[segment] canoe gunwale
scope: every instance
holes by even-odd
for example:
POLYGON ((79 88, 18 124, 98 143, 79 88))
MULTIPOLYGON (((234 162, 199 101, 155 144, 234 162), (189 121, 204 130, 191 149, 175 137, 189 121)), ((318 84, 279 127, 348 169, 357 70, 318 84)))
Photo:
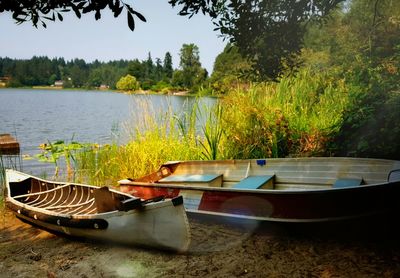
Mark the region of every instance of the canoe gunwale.
POLYGON ((7 207, 16 213, 17 217, 20 214, 28 218, 47 223, 64 227, 78 228, 89 229, 105 229, 108 227, 108 223, 105 219, 99 218, 87 218, 81 219, 75 218, 71 216, 59 215, 50 215, 50 214, 28 209, 22 206, 18 205, 14 203, 7 203, 7 207))

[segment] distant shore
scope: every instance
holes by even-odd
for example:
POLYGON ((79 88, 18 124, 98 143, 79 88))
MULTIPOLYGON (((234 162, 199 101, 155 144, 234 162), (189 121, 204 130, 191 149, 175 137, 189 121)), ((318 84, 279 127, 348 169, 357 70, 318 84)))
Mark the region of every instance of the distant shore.
POLYGON ((4 87, 0 86, 0 90, 3 89, 19 89, 40 90, 68 90, 66 91, 72 90, 77 91, 81 90, 88 91, 97 91, 112 92, 126 94, 141 94, 145 95, 150 94, 164 95, 183 96, 198 96, 195 94, 189 93, 189 91, 172 91, 167 93, 165 92, 159 92, 148 90, 127 91, 123 91, 114 89, 109 89, 87 88, 66 88, 54 86, 36 86, 28 87, 30 86, 18 87, 4 87))

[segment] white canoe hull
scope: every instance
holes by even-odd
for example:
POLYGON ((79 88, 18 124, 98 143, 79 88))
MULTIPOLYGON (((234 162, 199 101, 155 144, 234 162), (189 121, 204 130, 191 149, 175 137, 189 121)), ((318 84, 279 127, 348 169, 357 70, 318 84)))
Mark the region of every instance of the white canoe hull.
POLYGON ((13 198, 10 194, 10 184, 14 183, 25 178, 35 178, 25 174, 11 170, 7 170, 6 175, 7 192, 6 199, 7 206, 21 219, 48 230, 72 236, 88 238, 103 241, 109 241, 122 244, 146 246, 179 251, 186 251, 190 243, 190 230, 188 220, 182 203, 178 204, 171 199, 146 204, 142 208, 125 211, 115 211, 100 213, 81 215, 70 215, 69 217, 75 221, 102 221, 107 224, 105 228, 97 229, 92 227, 86 228, 57 225, 58 221, 46 221, 46 216, 56 220, 57 216, 53 211, 48 211, 25 204, 13 198))

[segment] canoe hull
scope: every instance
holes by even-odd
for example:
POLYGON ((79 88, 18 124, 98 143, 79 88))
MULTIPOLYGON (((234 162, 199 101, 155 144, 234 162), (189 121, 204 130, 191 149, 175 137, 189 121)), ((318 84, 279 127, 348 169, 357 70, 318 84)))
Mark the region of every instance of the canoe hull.
MULTIPOLYGON (((86 188, 80 192, 89 192, 96 189, 96 187, 76 184, 65 185, 43 180, 12 170, 6 170, 6 183, 7 187, 6 198, 6 205, 20 219, 47 230, 72 236, 88 238, 103 241, 107 241, 130 245, 137 245, 184 252, 188 249, 190 242, 190 230, 188 221, 181 197, 170 199, 159 200, 152 202, 147 202, 143 205, 137 208, 126 211, 117 210, 87 214, 77 214, 59 213, 40 207, 36 207, 22 201, 25 197, 20 198, 16 200, 11 192, 19 191, 15 189, 11 190, 10 186, 18 186, 20 181, 25 183, 33 179, 43 184, 47 182, 52 184, 55 188, 46 191, 53 193, 60 188, 67 186, 73 186, 74 191, 78 191, 78 187, 86 188)), ((115 195, 124 194, 117 191, 111 190, 115 195)), ((54 198, 59 195, 53 194, 48 199, 54 198)), ((129 198, 133 198, 125 194, 129 198)))
POLYGON ((128 214, 115 215, 110 217, 104 216, 99 218, 107 222, 108 226, 106 229, 95 229, 67 227, 38 220, 19 213, 14 213, 17 217, 36 226, 41 227, 47 230, 68 235, 69 236, 92 239, 100 241, 111 242, 127 245, 151 247, 182 252, 188 249, 190 242, 190 236, 188 223, 185 223, 184 228, 178 228, 182 227, 182 223, 178 223, 171 220, 171 215, 175 215, 178 213, 184 213, 184 209, 181 205, 176 207, 169 205, 166 206, 148 209, 144 212, 131 212, 128 214), (171 231, 171 226, 177 227, 171 231))

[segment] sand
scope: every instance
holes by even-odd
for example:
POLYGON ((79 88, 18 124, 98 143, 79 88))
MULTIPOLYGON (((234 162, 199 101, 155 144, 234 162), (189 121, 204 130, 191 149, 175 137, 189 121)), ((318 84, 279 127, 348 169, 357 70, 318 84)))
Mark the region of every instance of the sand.
POLYGON ((396 239, 399 232, 392 227, 373 224, 369 221, 361 225, 354 222, 337 225, 300 225, 264 224, 260 226, 253 223, 244 226, 231 223, 221 223, 217 220, 190 218, 192 242, 188 252, 183 254, 141 248, 133 246, 117 246, 110 244, 76 239, 52 234, 20 221, 7 211, 2 211, 0 215, 0 277, 169 277, 353 277, 400 277, 400 240, 396 239))

